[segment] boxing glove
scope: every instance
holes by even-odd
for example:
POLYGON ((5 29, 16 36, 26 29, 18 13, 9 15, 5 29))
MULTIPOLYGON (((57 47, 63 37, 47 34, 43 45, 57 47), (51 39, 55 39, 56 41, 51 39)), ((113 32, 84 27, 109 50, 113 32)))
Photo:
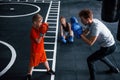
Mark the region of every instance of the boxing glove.
POLYGON ((47 33, 48 29, 48 24, 46 23, 42 23, 39 29, 40 33, 44 34, 47 33))
POLYGON ((77 18, 73 17, 70 18, 71 24, 71 29, 73 30, 74 34, 77 38, 80 38, 80 36, 83 32, 82 27, 78 22, 77 18))
POLYGON ((68 39, 69 42, 72 43, 74 42, 73 36, 69 36, 68 39))
POLYGON ((65 44, 67 43, 67 42, 63 36, 61 36, 61 42, 65 44))

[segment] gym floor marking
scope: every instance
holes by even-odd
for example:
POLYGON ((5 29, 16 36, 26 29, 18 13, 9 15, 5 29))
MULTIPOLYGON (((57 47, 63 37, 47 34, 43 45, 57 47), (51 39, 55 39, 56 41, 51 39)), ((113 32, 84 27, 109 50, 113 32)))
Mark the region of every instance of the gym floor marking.
MULTIPOLYGON (((49 52, 53 52, 53 58, 49 58, 46 60, 51 61, 52 61, 52 70, 56 71, 55 70, 56 62, 56 56, 57 44, 57 40, 58 34, 57 36, 58 32, 58 25, 59 17, 60 5, 60 1, 56 3, 51 1, 49 6, 47 14, 45 20, 45 22, 49 22, 48 23, 56 26, 51 26, 50 24, 49 28, 54 28, 57 30, 53 31, 49 31, 49 29, 47 33, 53 33, 56 35, 54 36, 46 36, 45 34, 45 38, 52 38, 56 40, 53 42, 44 42, 45 45, 54 45, 54 48, 52 49, 47 49, 44 51, 49 52), (55 14, 55 16, 50 16, 50 14, 54 14, 53 15, 55 14), (56 21, 54 22, 50 22, 49 20, 56 21), (52 18, 57 18, 55 19, 50 19, 52 18), (57 7, 56 9, 56 5, 57 3, 57 7), (51 12, 53 11, 56 13, 51 12)), ((40 72, 44 72, 47 70, 45 69, 33 69, 33 71, 40 72)), ((55 75, 51 75, 51 79, 49 80, 54 80, 55 79, 55 75)))
MULTIPOLYGON (((56 71, 55 70, 56 62, 56 52, 57 46, 58 28, 59 15, 60 9, 60 1, 58 2, 53 2, 51 1, 48 9, 47 16, 46 14, 45 22, 48 22, 50 24, 54 24, 48 27, 50 28, 54 28, 57 30, 53 31, 48 31, 48 33, 53 33, 56 35, 54 36, 46 36, 45 34, 45 38, 52 38, 56 40, 53 42, 44 42, 46 46, 47 45, 54 45, 53 49, 45 49, 46 52, 53 52, 53 57, 51 58, 46 59, 49 61, 52 61, 52 70, 56 71), (47 20, 49 20, 56 21, 54 23, 47 20), (50 19, 52 18, 57 18, 55 19, 50 19), (56 9, 56 5, 57 3, 57 7, 56 9), (50 15, 53 14, 52 16, 50 15), (55 14, 57 15, 54 15, 55 14)), ((12 53, 12 57, 10 62, 6 68, 2 71, 1 70, 0 76, 1 76, 7 72, 13 64, 16 58, 16 52, 13 47, 8 44, 4 42, 0 41, 0 43, 4 44, 5 45, 10 47, 8 48, 10 48, 12 53)), ((0 17, 9 17, 9 18, 12 17, 10 18, 15 17, 22 17, 31 15, 36 13, 40 11, 40 7, 32 4, 24 3, 2 3, 5 4, 16 4, 29 5, 37 8, 38 10, 32 13, 27 14, 23 15, 19 15, 7 16, 2 15, 2 16, 0 14, 0 17)), ((45 72, 47 70, 45 69, 33 69, 33 71, 41 72, 45 72)), ((50 80, 54 80, 55 79, 55 75, 51 75, 51 76, 50 80)), ((16 0, 19 2, 20 2, 20 0, 16 0)), ((37 0, 34 0, 35 3, 37 0)), ((8 0, 11 1, 13 0, 8 0)), ((27 2, 28 0, 25 1, 27 2)), ((0 5, 2 5, 1 3, 0 5)), ((44 0, 43 1, 44 3, 44 0)))
MULTIPOLYGON (((7 16, 3 15, 0 15, 0 17, 5 17, 9 18, 18 17, 23 17, 32 15, 39 12, 40 11, 40 7, 36 5, 32 4, 24 3, 0 3, 0 5, 4 5, 9 4, 7 5, 12 4, 16 4, 25 5, 32 6, 38 9, 37 10, 37 11, 30 13, 22 15, 17 15, 9 16, 5 15, 7 16)), ((15 8, 11 8, 9 9, 13 9, 15 8)))
MULTIPOLYGON (((12 66, 14 63, 16 59, 16 52, 14 48, 9 44, 3 41, 0 41, 0 43, 6 46, 11 50, 12 56, 10 61, 6 67, 0 72, 0 76, 4 75, 12 66)), ((9 4, 19 4, 32 6, 37 8, 38 10, 34 12, 27 14, 22 15, 18 15, 8 16, 0 15, 0 17, 9 17, 7 18, 20 17, 29 16, 39 12, 40 11, 40 7, 36 5, 24 3, 0 3, 0 5, 9 4)), ((12 9, 14 8, 9 8, 12 9)))
POLYGON ((0 40, 0 43, 8 47, 10 50, 12 54, 12 55, 11 59, 9 63, 0 73, 0 77, 6 73, 11 67, 14 63, 16 59, 16 52, 14 48, 9 44, 5 42, 0 40))

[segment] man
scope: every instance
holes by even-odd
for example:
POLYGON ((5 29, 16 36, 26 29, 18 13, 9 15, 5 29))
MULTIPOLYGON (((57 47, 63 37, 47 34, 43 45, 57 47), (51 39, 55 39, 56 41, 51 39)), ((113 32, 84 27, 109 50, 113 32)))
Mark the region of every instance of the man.
POLYGON ((84 10, 80 11, 79 16, 81 20, 82 23, 86 26, 88 27, 83 31, 84 32, 80 34, 81 38, 88 44, 91 46, 97 41, 98 41, 100 45, 100 49, 96 51, 87 58, 87 62, 89 70, 90 76, 90 80, 95 80, 94 64, 95 61, 99 60, 105 63, 110 69, 109 68, 108 72, 117 73, 119 72, 118 68, 115 67, 106 56, 107 56, 115 51, 116 47, 114 38, 110 31, 102 22, 97 19, 95 19, 93 18, 93 14, 91 10, 87 9, 82 9, 84 10), (87 36, 88 33, 90 36, 89 38, 85 37, 87 36))

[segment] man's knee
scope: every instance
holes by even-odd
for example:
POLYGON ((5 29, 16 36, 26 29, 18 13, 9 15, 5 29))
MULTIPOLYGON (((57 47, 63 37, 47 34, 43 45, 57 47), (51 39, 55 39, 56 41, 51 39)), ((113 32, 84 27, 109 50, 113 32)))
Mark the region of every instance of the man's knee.
POLYGON ((94 58, 93 59, 90 55, 87 59, 87 63, 93 63, 95 61, 94 58))

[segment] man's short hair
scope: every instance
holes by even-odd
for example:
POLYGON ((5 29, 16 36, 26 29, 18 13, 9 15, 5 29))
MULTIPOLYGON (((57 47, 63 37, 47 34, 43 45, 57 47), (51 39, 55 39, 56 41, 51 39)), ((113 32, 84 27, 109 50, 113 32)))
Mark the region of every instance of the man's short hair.
POLYGON ((79 12, 79 17, 84 17, 86 19, 88 18, 92 19, 93 15, 92 11, 89 9, 84 9, 79 12))

